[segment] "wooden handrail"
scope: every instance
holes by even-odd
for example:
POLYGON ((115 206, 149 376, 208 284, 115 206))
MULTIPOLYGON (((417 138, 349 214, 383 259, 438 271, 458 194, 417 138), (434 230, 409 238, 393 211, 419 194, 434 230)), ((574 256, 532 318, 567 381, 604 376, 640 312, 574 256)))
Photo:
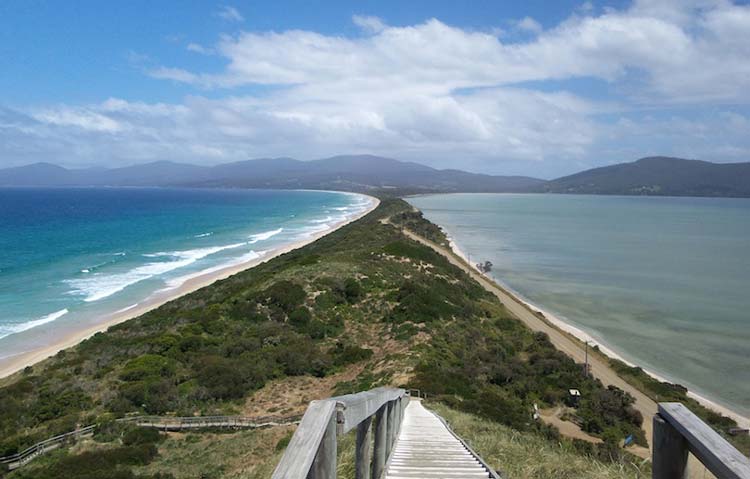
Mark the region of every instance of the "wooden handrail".
POLYGON ((357 438, 355 466, 357 479, 368 479, 372 476, 377 479, 382 475, 389 451, 397 437, 403 415, 409 396, 405 389, 377 388, 369 391, 311 402, 273 474, 272 479, 335 479, 336 472, 337 436, 357 428, 357 438), (375 426, 373 454, 369 454, 373 440, 373 422, 375 426))
POLYGON ((658 412, 653 419, 653 479, 682 479, 687 476, 687 465, 688 451, 696 456, 717 479, 750 479, 750 460, 746 457, 681 403, 659 403, 658 412))

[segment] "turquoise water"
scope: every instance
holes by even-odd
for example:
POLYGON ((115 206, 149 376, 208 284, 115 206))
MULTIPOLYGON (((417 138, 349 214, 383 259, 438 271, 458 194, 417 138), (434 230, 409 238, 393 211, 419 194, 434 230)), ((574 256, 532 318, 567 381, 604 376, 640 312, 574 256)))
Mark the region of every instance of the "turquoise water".
POLYGON ((750 413, 750 199, 622 197, 551 195, 457 194, 419 197, 409 199, 427 218, 443 227, 461 249, 476 261, 491 260, 495 265, 491 275, 534 304, 590 334, 626 359, 749 417, 750 413))
POLYGON ((175 289, 191 278, 272 254, 273 250, 329 229, 338 222, 358 214, 368 207, 370 199, 365 196, 331 192, 131 188, 48 189, 24 188, 0 188, 0 360, 47 345, 68 331, 95 324, 108 314, 134 308, 148 297, 175 289))

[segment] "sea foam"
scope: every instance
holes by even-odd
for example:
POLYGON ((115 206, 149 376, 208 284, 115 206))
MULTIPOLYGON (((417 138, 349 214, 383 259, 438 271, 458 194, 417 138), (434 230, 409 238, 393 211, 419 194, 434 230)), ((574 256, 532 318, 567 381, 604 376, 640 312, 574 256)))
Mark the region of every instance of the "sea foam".
POLYGON ((134 284, 192 264, 201 259, 224 250, 237 248, 245 245, 247 243, 238 243, 228 245, 195 249, 191 250, 153 253, 143 255, 144 257, 155 258, 169 257, 175 260, 160 262, 152 262, 132 269, 126 272, 113 274, 97 273, 81 279, 68 280, 64 281, 72 286, 71 294, 85 296, 84 302, 92 302, 101 300, 121 291, 134 284))
POLYGON ((252 250, 247 253, 222 264, 212 267, 193 273, 174 278, 167 281, 167 287, 159 291, 166 291, 175 289, 181 286, 186 282, 192 279, 208 274, 214 273, 224 269, 239 265, 243 263, 257 259, 265 255, 268 251, 259 251, 257 252, 252 250))
POLYGON ((0 338, 16 333, 24 331, 56 320, 68 313, 68 309, 64 309, 59 311, 49 314, 38 319, 26 322, 21 324, 4 326, 0 327, 0 338))
POLYGON ((279 228, 277 229, 261 233, 251 235, 250 238, 249 244, 254 244, 260 241, 264 241, 283 232, 283 228, 279 228))

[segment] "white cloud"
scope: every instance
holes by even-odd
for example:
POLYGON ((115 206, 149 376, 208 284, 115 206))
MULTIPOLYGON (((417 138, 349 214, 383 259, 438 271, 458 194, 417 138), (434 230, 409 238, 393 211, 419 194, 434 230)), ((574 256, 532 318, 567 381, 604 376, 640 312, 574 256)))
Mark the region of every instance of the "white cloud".
POLYGON ((82 107, 59 106, 29 113, 33 121, 0 123, 0 153, 7 158, 37 154, 18 146, 21 137, 41 152, 63 147, 81 162, 107 156, 111 162, 164 159, 209 163, 261 156, 296 156, 304 159, 349 152, 372 153, 446 166, 462 166, 462 161, 490 172, 512 172, 550 176, 603 162, 629 160, 655 152, 715 160, 738 159, 750 150, 750 125, 745 108, 750 107, 750 8, 721 1, 638 1, 628 8, 594 14, 594 9, 578 8, 567 20, 545 30, 529 17, 516 26, 535 34, 523 41, 504 41, 491 33, 462 29, 434 19, 410 26, 388 26, 376 17, 356 16, 351 20, 367 34, 346 37, 301 30, 274 32, 244 32, 222 36, 214 46, 188 45, 190 51, 215 54, 227 62, 219 72, 192 71, 177 65, 151 69, 151 76, 215 90, 211 99, 196 94, 180 104, 144 103, 114 99, 82 107), (581 78, 614 92, 609 100, 589 96, 588 91, 575 82, 581 78), (271 85, 258 94, 239 94, 235 87, 271 85), (676 113, 650 116, 643 112, 671 110, 676 113), (531 82, 548 82, 543 90, 529 86, 531 82))
POLYGON ((209 48, 207 48, 199 44, 190 42, 186 47, 187 50, 196 53, 207 55, 213 54, 214 53, 213 49, 209 48))
POLYGON ((78 128, 88 131, 112 133, 118 132, 124 129, 123 125, 110 117, 89 109, 61 107, 57 109, 47 109, 39 111, 31 115, 37 120, 43 123, 61 126, 69 126, 78 128))
POLYGON ((200 83, 201 76, 192 73, 182 69, 176 68, 159 67, 150 70, 149 74, 155 78, 178 81, 179 82, 196 84, 200 83))
POLYGON ((540 34, 543 30, 543 28, 539 22, 532 18, 527 16, 522 19, 517 23, 517 27, 521 30, 535 34, 540 34))
POLYGON ((627 10, 608 12, 598 16, 575 14, 556 27, 546 31, 532 18, 523 18, 517 27, 536 34, 534 40, 518 43, 503 43, 495 35, 456 28, 434 19, 413 26, 387 27, 378 18, 355 16, 353 21, 372 34, 361 38, 347 38, 297 30, 282 32, 244 32, 234 36, 223 36, 215 51, 228 60, 228 67, 219 74, 196 73, 174 68, 161 68, 154 71, 154 76, 210 87, 228 88, 251 84, 319 85, 345 82, 353 89, 383 87, 388 89, 405 85, 448 92, 456 88, 496 86, 528 81, 558 80, 593 77, 615 84, 632 85, 636 80, 640 90, 632 98, 653 102, 749 101, 750 92, 750 7, 716 2, 710 9, 704 1, 687 7, 667 2, 640 1, 627 10))
POLYGON ((219 17, 227 21, 234 22, 243 22, 244 18, 241 14, 235 7, 229 6, 224 6, 215 14, 219 17))
POLYGON ((364 31, 368 33, 378 33, 384 30, 386 27, 385 23, 379 18, 374 16, 354 15, 351 20, 364 31))

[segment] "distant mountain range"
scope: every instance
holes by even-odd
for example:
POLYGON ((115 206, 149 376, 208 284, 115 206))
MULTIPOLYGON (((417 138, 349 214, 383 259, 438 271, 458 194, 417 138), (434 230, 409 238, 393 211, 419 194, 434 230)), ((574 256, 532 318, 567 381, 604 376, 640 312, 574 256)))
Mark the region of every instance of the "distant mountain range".
POLYGON ((300 161, 288 158, 258 159, 207 167, 163 161, 115 169, 67 169, 48 163, 39 163, 26 166, 0 170, 0 185, 25 186, 172 186, 323 189, 354 191, 367 191, 391 189, 407 192, 511 192, 525 191, 543 184, 544 180, 519 176, 496 176, 470 173, 457 170, 440 170, 414 163, 366 155, 339 156, 313 161, 300 161))
POLYGON ((156 186, 325 189, 366 192, 392 190, 397 194, 438 192, 535 192, 591 194, 746 197, 750 197, 750 163, 720 164, 702 161, 663 157, 649 157, 633 162, 592 169, 550 181, 521 176, 497 176, 471 173, 458 170, 440 170, 420 164, 367 155, 339 156, 313 161, 300 161, 289 158, 257 159, 208 167, 163 161, 120 168, 68 169, 48 163, 38 163, 21 167, 0 169, 0 185, 9 186, 156 186))

